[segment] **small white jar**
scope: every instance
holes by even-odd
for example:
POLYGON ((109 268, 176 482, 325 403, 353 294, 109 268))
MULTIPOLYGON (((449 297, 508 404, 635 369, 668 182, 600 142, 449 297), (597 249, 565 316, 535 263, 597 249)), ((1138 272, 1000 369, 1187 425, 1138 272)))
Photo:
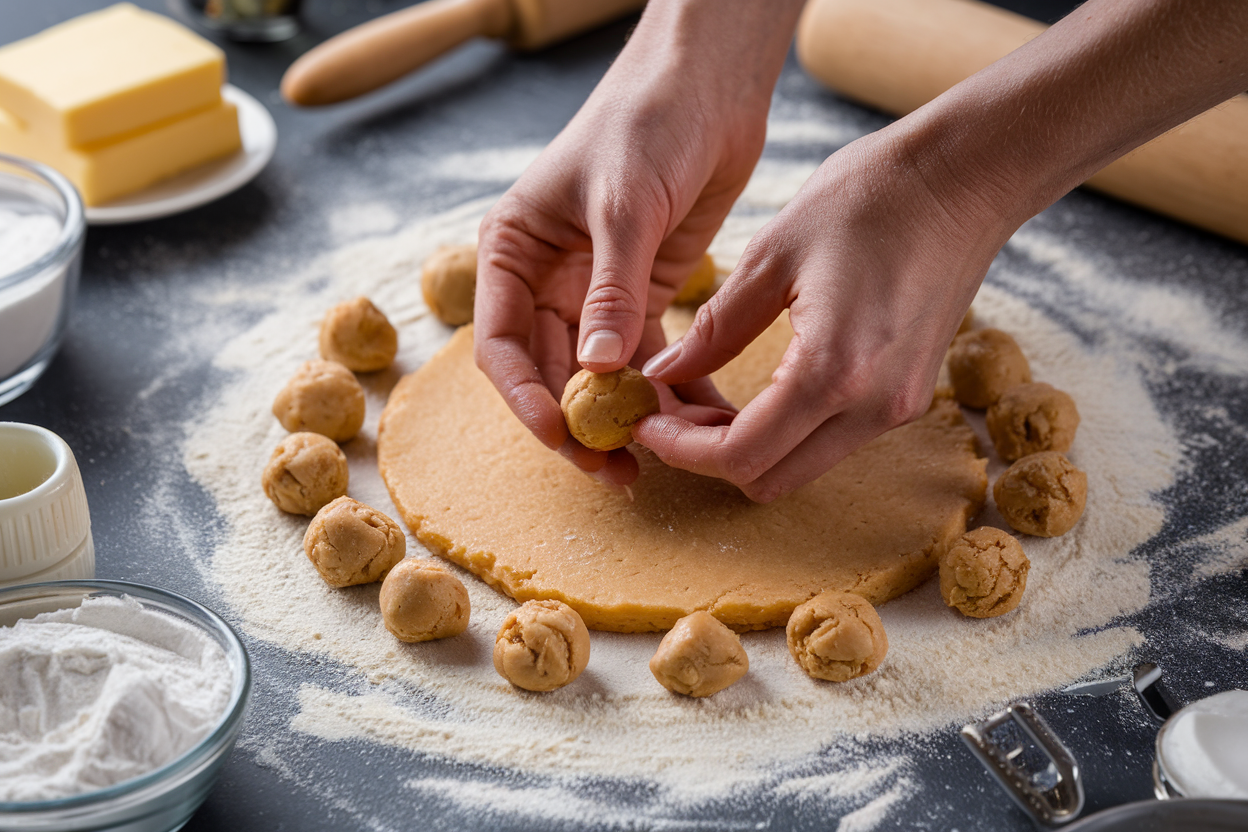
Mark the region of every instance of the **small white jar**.
POLYGON ((1248 691, 1232 689, 1193 702, 1175 713, 1166 721, 1157 735, 1153 770, 1155 793, 1158 798, 1196 798, 1248 800, 1248 691))
POLYGON ((95 562, 89 512, 81 475, 70 447, 55 433, 34 425, 0 421, 0 588, 54 580, 94 578, 95 562))
POLYGON ((16 157, 0 154, 0 405, 26 391, 46 369, 63 338, 77 289, 86 227, 81 199, 67 179, 49 167, 16 157))

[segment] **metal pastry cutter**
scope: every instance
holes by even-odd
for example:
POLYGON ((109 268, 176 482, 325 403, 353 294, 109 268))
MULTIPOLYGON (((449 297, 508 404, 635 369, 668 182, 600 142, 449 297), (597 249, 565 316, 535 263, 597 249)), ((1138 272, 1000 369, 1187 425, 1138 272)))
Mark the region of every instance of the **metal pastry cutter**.
POLYGON ((966 725, 960 733, 963 741, 1023 811, 1037 824, 1048 827, 1060 826, 1074 820, 1081 812, 1085 799, 1077 759, 1027 702, 1018 702, 982 721, 966 725))

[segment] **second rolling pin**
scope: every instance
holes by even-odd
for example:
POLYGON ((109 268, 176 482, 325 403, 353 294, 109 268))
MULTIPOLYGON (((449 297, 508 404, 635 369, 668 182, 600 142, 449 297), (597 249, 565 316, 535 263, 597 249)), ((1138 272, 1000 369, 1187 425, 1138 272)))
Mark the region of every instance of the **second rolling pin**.
MULTIPOLYGON (((899 117, 921 106, 1044 31, 1045 25, 976 0, 810 0, 799 24, 797 43, 799 60, 811 75, 844 95, 899 117)), ((1102 169, 1085 183, 1088 187, 1248 244, 1248 96, 1239 95, 1156 138, 1102 169)))
POLYGON ((400 78, 476 36, 500 38, 519 49, 538 49, 588 30, 643 7, 645 0, 430 0, 372 20, 334 37, 307 52, 292 64, 282 79, 281 92, 290 103, 305 106, 333 104, 364 94, 400 78))

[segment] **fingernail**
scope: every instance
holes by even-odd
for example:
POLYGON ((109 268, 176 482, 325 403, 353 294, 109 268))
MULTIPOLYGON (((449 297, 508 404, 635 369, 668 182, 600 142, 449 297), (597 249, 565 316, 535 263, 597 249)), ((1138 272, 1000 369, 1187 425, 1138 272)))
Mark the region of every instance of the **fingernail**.
POLYGON ((648 378, 654 378, 660 375, 679 357, 682 346, 682 341, 678 339, 650 358, 643 367, 642 374, 648 378))
POLYGON ((588 335, 578 357, 580 363, 608 364, 618 361, 623 351, 623 339, 619 334, 608 330, 598 330, 588 335))

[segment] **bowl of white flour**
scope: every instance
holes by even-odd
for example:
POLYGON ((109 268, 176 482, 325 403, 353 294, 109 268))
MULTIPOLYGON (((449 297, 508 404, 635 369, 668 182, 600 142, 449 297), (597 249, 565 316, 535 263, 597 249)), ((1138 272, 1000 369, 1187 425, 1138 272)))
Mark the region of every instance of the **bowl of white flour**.
POLYGON ((246 651, 230 626, 212 611, 182 596, 164 590, 118 581, 59 581, 0 590, 0 828, 7 830, 125 830, 129 832, 164 832, 182 827, 208 795, 241 729, 252 680, 246 651))
POLYGON ((0 154, 0 405, 27 390, 48 366, 65 333, 78 283, 85 230, 84 208, 77 192, 65 177, 48 167, 16 157, 0 154))

